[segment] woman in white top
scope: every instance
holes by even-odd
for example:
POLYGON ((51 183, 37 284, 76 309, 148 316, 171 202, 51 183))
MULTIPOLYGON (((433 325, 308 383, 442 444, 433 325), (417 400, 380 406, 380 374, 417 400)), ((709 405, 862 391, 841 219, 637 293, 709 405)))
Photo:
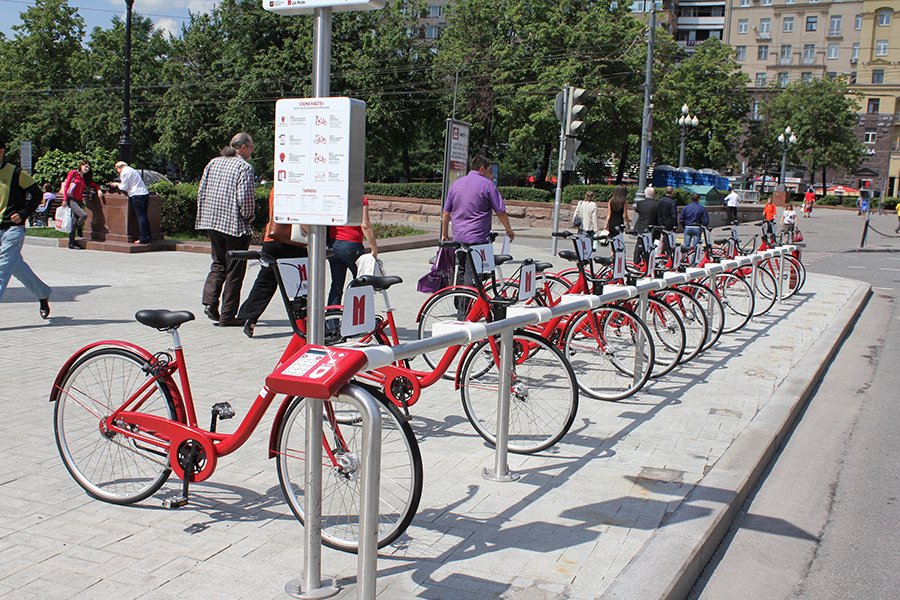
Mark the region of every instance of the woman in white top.
POLYGON ((797 217, 796 213, 793 209, 792 204, 790 202, 786 203, 784 211, 782 215, 782 234, 787 233, 790 235, 788 243, 792 243, 793 239, 793 235, 795 228, 796 217, 797 217))

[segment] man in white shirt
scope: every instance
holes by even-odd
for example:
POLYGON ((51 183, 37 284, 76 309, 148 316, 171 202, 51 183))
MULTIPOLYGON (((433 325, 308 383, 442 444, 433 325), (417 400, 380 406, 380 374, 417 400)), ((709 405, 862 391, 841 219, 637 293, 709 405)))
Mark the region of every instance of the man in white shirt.
POLYGON ((141 175, 124 161, 120 161, 115 164, 115 168, 120 177, 120 182, 110 182, 108 186, 117 188, 129 197, 129 203, 135 213, 139 229, 139 239, 134 241, 134 244, 146 245, 151 243, 151 235, 148 215, 149 199, 149 192, 143 181, 141 175))
POLYGON ((728 220, 731 225, 738 225, 738 206, 740 201, 740 197, 737 192, 733 188, 733 186, 729 186, 729 193, 725 199, 728 214, 727 216, 728 220))

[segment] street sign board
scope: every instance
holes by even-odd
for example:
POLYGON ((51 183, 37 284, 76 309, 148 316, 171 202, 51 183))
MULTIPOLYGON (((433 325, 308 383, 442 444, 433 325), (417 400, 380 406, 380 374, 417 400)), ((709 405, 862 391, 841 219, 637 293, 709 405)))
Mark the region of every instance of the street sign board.
POLYGON ((275 13, 285 15, 313 14, 316 9, 329 8, 333 11, 338 12, 377 10, 385 6, 385 0, 262 0, 262 5, 265 10, 275 13))
POLYGON ((442 203, 446 198, 447 191, 452 182, 468 173, 468 159, 470 124, 452 119, 447 119, 442 194, 442 203))
POLYGON ((365 142, 365 103, 355 99, 335 97, 328 98, 283 99, 276 101, 274 211, 275 221, 279 223, 300 223, 310 225, 356 225, 361 223, 364 176, 365 142))
POLYGON ((32 141, 24 141, 21 143, 20 156, 20 162, 21 168, 31 175, 32 172, 32 163, 33 159, 32 154, 32 141))

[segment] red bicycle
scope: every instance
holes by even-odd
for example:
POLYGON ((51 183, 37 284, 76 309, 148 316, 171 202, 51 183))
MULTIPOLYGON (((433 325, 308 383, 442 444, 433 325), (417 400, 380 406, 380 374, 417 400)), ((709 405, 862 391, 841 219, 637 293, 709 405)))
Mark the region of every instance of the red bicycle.
MULTIPOLYGON (((187 504, 190 483, 205 481, 214 473, 218 459, 242 447, 278 395, 264 385, 234 433, 217 432, 217 424, 236 415, 228 402, 213 403, 209 429, 199 426, 178 328, 196 317, 188 311, 142 310, 134 315, 139 323, 170 334, 174 349, 153 353, 128 341, 106 340, 89 344, 72 355, 58 373, 49 398, 55 405, 54 419, 56 443, 64 464, 77 483, 92 497, 115 504, 129 504, 141 501, 158 492, 173 471, 183 481, 181 493, 164 501, 165 507, 174 508, 187 504)), ((362 426, 340 423, 336 416, 344 403, 334 399, 324 402, 323 432, 322 542, 340 550, 357 551, 359 537, 359 484, 362 426)), ((406 419, 379 390, 368 389, 379 402, 383 425, 378 543, 381 548, 401 535, 413 518, 421 496, 423 475, 419 445, 406 419)), ((286 395, 279 401, 269 438, 268 458, 275 458, 281 489, 293 513, 303 522, 305 419, 305 399, 286 395)), ((288 293, 276 267, 276 279, 295 331, 277 364, 295 361, 306 345, 306 297, 288 293)), ((331 360, 330 373, 342 382, 348 381, 365 362, 362 353, 349 351, 333 353, 314 349, 301 357, 312 361, 331 360)), ((258 252, 233 253, 232 258, 261 258, 258 252)))

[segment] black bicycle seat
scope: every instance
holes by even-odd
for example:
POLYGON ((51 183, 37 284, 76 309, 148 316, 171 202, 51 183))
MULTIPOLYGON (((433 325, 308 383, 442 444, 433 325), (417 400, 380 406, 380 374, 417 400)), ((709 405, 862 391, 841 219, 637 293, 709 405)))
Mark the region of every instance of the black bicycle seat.
POLYGON ((542 272, 553 267, 552 263, 541 261, 543 262, 538 262, 534 263, 535 265, 536 272, 542 272))
POLYGON ((195 319, 194 314, 188 311, 173 311, 162 309, 146 309, 138 311, 135 315, 135 318, 138 322, 147 326, 162 330, 165 329, 176 328, 184 323, 195 319))
POLYGON ((720 238, 714 240, 714 243, 722 245, 727 244, 730 240, 730 238, 720 238))
POLYGON ((563 250, 558 253, 560 258, 574 262, 578 260, 577 253, 573 250, 563 250))
POLYGON ((613 257, 609 256, 594 256, 593 258, 594 262, 604 265, 611 265, 613 262, 613 257))
POLYGON ((398 276, 383 276, 363 275, 354 279, 350 286, 351 287, 357 287, 371 285, 375 291, 383 291, 398 283, 402 283, 403 279, 398 276))
POLYGON ((494 258, 495 265, 501 265, 512 260, 514 258, 510 255, 506 254, 497 254, 494 258))

